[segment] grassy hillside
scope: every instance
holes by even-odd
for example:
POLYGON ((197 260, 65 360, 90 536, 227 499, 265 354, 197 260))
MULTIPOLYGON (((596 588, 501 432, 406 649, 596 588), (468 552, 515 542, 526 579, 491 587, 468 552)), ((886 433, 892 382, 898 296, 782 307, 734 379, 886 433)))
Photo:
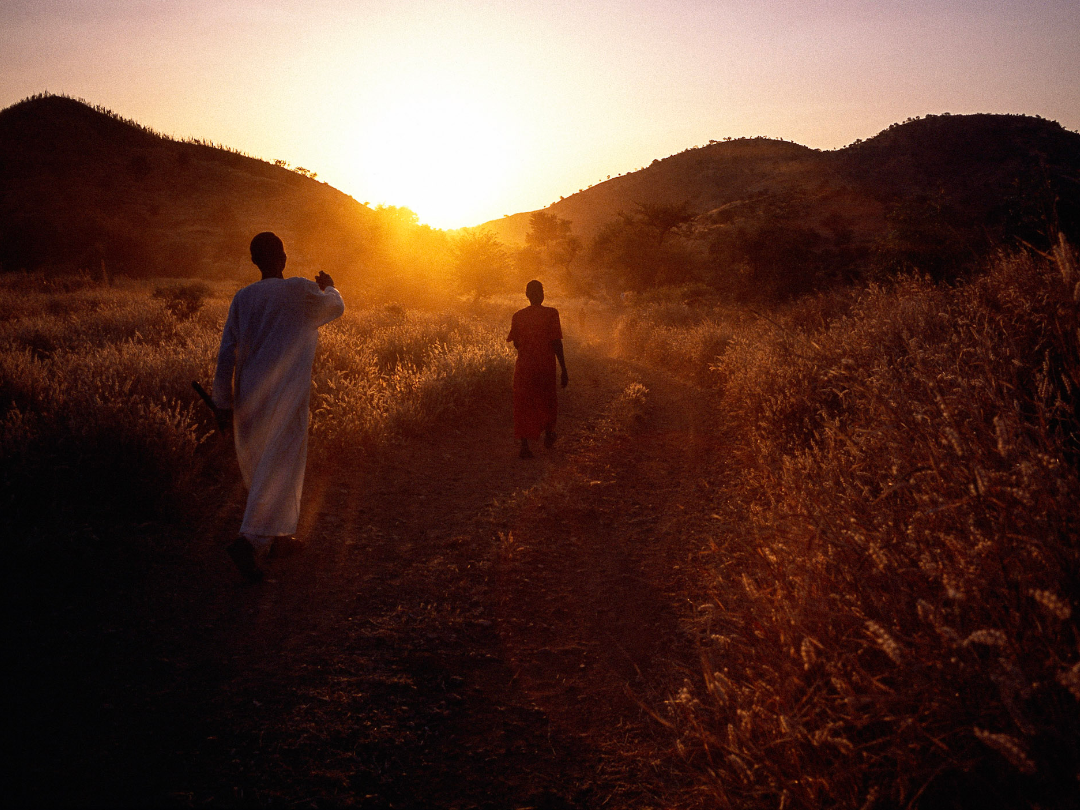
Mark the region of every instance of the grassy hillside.
MULTIPOLYGON (((896 124, 873 138, 830 153, 786 142, 757 138, 712 143, 674 155, 635 172, 608 180, 553 204, 543 212, 564 219, 588 247, 574 268, 579 283, 644 290, 665 284, 698 282, 731 297, 785 297, 847 281, 915 269, 939 277, 954 276, 972 267, 997 246, 1027 242, 1046 250, 1059 230, 1074 241, 1080 230, 1080 136, 1044 119, 1001 115, 944 116, 896 124), (663 208, 686 212, 686 221, 667 238, 652 226, 650 215, 663 208)), ((530 214, 517 214, 482 226, 507 242, 524 242, 530 230, 530 214)))
MULTIPOLYGON (((826 180, 828 169, 817 166, 812 159, 815 151, 794 143, 757 138, 714 143, 655 161, 648 167, 609 179, 590 188, 574 193, 544 209, 573 223, 575 233, 584 238, 591 238, 621 211, 631 212, 637 204, 678 204, 687 202, 698 216, 730 204, 778 193, 792 184, 814 186, 826 180)), ((479 227, 490 229, 508 242, 524 242, 530 215, 526 212, 486 223, 479 227)))
MULTIPOLYGON (((687 150, 566 197, 544 209, 572 222, 577 235, 589 238, 621 211, 630 212, 637 204, 687 204, 706 226, 719 210, 764 198, 802 196, 816 203, 809 222, 824 223, 836 211, 858 232, 881 232, 883 209, 902 202, 940 197, 955 205, 969 208, 975 220, 989 215, 991 223, 1005 225, 1008 211, 1027 212, 1073 232, 1080 224, 1080 134, 1065 130, 1058 123, 1022 115, 982 115, 932 116, 896 124, 874 137, 828 153, 792 143, 763 138, 729 140, 687 150)), ((509 241, 524 241, 528 212, 483 224, 509 241)))
POLYGON ((695 285, 709 295, 736 301, 777 301, 829 287, 914 270, 939 278, 959 278, 997 246, 1027 243, 1045 251, 1058 231, 1078 242, 1080 226, 1080 136, 1042 118, 996 115, 939 116, 897 124, 872 139, 830 153, 764 138, 715 142, 677 154, 566 197, 541 212, 517 214, 454 235, 420 225, 408 209, 369 208, 302 171, 201 143, 178 142, 73 99, 45 95, 0 111, 0 265, 5 270, 81 271, 99 276, 251 277, 246 248, 253 233, 273 229, 285 239, 293 273, 311 276, 324 269, 351 292, 401 300, 438 300, 450 292, 481 295, 517 291, 528 278, 541 277, 563 294, 646 293, 659 287, 695 285), (539 213, 553 228, 538 240, 533 220, 539 213))
POLYGON ((448 241, 442 233, 417 225, 412 213, 399 209, 373 209, 306 174, 207 144, 175 141, 70 98, 47 96, 30 99, 0 112, 0 262, 5 270, 81 270, 112 275, 199 277, 243 276, 251 270, 246 247, 254 233, 272 229, 284 239, 292 268, 310 277, 322 269, 341 279, 363 279, 366 284, 407 288, 433 264, 448 261, 448 241))

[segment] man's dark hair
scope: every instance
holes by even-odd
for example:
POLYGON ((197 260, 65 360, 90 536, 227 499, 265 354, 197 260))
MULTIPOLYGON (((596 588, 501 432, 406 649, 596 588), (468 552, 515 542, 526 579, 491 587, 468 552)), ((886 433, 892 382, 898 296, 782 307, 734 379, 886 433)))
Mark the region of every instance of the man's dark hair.
POLYGON ((281 256, 284 255, 284 247, 281 239, 272 232, 263 232, 256 235, 250 244, 251 261, 261 269, 265 269, 281 256))
POLYGON ((531 280, 526 287, 526 296, 532 303, 537 297, 541 302, 544 297, 544 290, 541 282, 537 280, 531 280))

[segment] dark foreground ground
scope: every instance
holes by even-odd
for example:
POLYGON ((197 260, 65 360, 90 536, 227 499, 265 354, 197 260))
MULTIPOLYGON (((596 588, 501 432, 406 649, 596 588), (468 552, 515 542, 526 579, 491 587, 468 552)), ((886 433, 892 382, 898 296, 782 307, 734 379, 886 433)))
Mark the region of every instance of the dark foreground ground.
POLYGON ((693 806, 697 799, 661 722, 665 702, 698 667, 690 619, 700 574, 697 553, 714 535, 704 508, 725 473, 711 440, 712 404, 705 393, 654 372, 578 353, 570 387, 562 394, 560 442, 528 463, 517 459, 505 401, 494 402, 430 435, 411 437, 376 457, 311 459, 301 534, 311 545, 298 557, 273 561, 271 582, 243 585, 223 553, 242 509, 242 492, 233 480, 201 527, 79 525, 60 536, 37 530, 29 556, 9 570, 6 687, 12 756, 5 765, 9 806, 211 806, 495 808, 622 808, 693 806), (645 397, 624 396, 631 381, 645 384, 645 397))

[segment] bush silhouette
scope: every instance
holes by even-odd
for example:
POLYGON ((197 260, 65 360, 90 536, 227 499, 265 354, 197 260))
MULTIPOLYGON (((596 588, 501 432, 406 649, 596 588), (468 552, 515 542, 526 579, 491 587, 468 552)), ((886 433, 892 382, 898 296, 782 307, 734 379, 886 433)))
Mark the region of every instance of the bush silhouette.
POLYGON ((210 288, 204 283, 197 282, 159 287, 152 293, 152 298, 162 300, 166 309, 178 319, 185 320, 192 318, 202 307, 205 300, 210 294, 210 288))

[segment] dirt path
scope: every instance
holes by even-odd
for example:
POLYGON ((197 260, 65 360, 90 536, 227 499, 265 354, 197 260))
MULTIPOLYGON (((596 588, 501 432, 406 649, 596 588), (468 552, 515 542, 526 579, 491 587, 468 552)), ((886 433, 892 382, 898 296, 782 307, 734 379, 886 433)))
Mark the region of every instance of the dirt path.
MULTIPOLYGON (((684 785, 665 752, 673 743, 651 716, 698 666, 688 622, 694 612, 689 596, 700 591, 696 553, 709 539, 708 511, 688 507, 709 497, 719 460, 710 441, 713 406, 707 394, 654 370, 636 368, 569 343, 572 384, 561 396, 560 442, 530 462, 519 461, 509 428, 509 399, 379 456, 310 468, 301 531, 313 541, 303 556, 274 562, 272 580, 256 588, 241 585, 220 551, 228 535, 208 530, 190 548, 154 566, 149 587, 131 597, 118 649, 112 670, 90 694, 102 703, 85 720, 86 747, 70 758, 68 776, 86 773, 82 789, 63 794, 84 801, 210 805, 500 808, 678 806, 684 785), (643 406, 622 396, 630 382, 644 384, 643 406)), ((238 498, 215 521, 226 529, 238 521, 238 498)))

